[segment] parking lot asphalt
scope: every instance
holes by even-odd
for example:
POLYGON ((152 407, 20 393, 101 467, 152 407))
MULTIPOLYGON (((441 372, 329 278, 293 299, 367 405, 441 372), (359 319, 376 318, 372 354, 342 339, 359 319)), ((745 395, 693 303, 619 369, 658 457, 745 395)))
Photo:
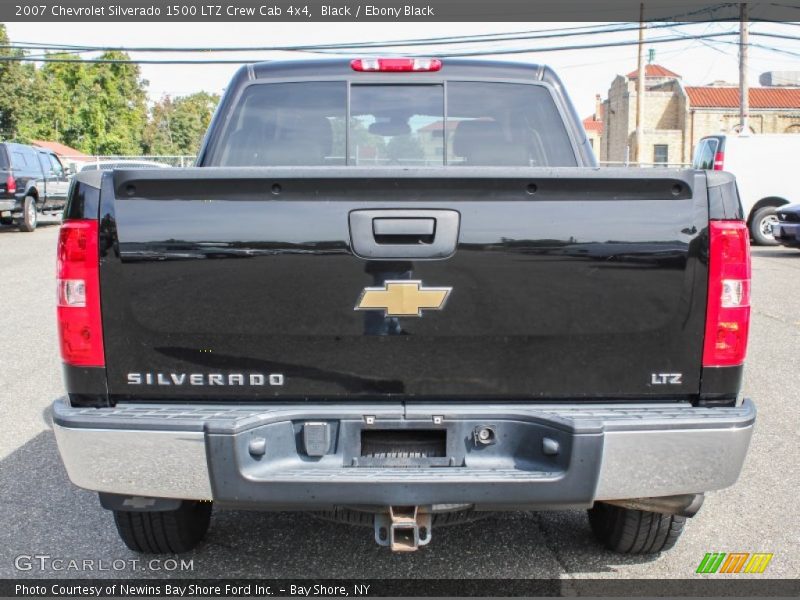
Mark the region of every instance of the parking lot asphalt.
MULTIPOLYGON (((513 513, 489 517, 466 525, 434 530, 431 544, 415 553, 394 555, 374 543, 371 530, 321 521, 307 514, 215 512, 206 543, 184 558, 191 560, 193 569, 169 574, 174 577, 399 578, 593 578, 598 577, 691 578, 706 552, 774 552, 768 571, 770 577, 793 578, 800 574, 800 459, 800 352, 800 252, 781 248, 754 248, 753 319, 744 391, 756 401, 759 412, 757 426, 743 473, 735 487, 709 494, 699 515, 690 521, 676 548, 657 557, 625 557, 605 551, 592 540, 585 511, 550 513, 513 513)), ((54 315, 56 226, 44 224, 33 233, 21 233, 9 227, 0 227, 0 386, 0 577, 163 577, 157 565, 129 562, 140 557, 128 550, 117 537, 111 514, 101 508, 95 494, 72 486, 61 463, 50 425, 49 406, 63 394, 54 315), (101 572, 46 569, 18 570, 29 562, 17 556, 43 555, 64 559, 122 561, 125 567, 101 572)))

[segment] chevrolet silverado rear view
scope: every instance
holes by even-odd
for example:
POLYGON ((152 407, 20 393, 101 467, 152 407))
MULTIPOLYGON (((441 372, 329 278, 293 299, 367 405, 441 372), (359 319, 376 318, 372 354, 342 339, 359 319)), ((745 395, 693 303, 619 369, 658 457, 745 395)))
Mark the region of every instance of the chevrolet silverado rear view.
POLYGON ((749 239, 733 177, 717 171, 599 168, 573 107, 556 75, 548 67, 487 61, 396 58, 281 62, 248 65, 234 76, 211 124, 195 168, 80 173, 72 187, 59 242, 58 317, 68 398, 54 404, 56 440, 72 482, 98 493, 128 547, 143 552, 183 552, 203 540, 215 509, 300 510, 372 528, 376 543, 404 552, 430 543, 436 526, 471 519, 491 511, 585 509, 598 541, 621 553, 653 553, 671 548, 707 492, 732 485, 741 470, 755 419, 754 405, 739 395, 748 334, 750 279, 749 239))

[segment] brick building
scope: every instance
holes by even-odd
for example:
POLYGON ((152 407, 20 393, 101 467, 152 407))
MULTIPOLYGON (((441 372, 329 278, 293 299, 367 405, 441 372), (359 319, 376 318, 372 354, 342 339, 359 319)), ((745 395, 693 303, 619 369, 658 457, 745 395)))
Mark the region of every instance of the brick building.
POLYGON ((604 105, 599 94, 596 94, 596 105, 594 114, 583 120, 583 125, 590 143, 596 155, 600 157, 600 152, 603 129, 603 115, 604 105))
MULTIPOLYGON (((698 140, 706 135, 736 131, 739 123, 739 90, 736 84, 717 82, 703 86, 686 86, 680 75, 656 64, 647 64, 645 71, 645 94, 642 162, 675 164, 691 162, 693 150, 698 140)), ((635 157, 636 86, 638 71, 616 77, 611 84, 607 98, 591 117, 584 121, 588 133, 600 160, 606 162, 624 162, 635 157)), ((750 106, 749 128, 755 133, 800 133, 800 87, 752 87, 749 94, 750 106)))

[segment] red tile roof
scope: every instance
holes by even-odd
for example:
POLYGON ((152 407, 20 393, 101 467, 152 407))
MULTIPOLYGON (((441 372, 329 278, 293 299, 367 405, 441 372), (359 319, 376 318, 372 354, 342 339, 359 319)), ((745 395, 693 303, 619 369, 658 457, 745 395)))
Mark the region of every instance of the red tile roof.
POLYGON ((595 120, 594 116, 590 116, 583 120, 583 126, 587 132, 591 131, 595 131, 599 133, 603 133, 603 122, 599 120, 595 120))
MULTIPOLYGON (((740 104, 739 88, 733 87, 695 86, 686 86, 686 90, 692 107, 699 108, 705 107, 714 108, 738 108, 740 104)), ((800 88, 750 88, 749 93, 750 109, 776 109, 783 108, 800 109, 800 88)))
MULTIPOLYGON (((428 131, 432 132, 437 131, 442 131, 443 127, 443 121, 435 121, 431 123, 420 128, 419 131, 428 131)), ((453 130, 457 125, 457 121, 450 121, 448 124, 448 130, 453 130)))
MULTIPOLYGON (((681 76, 660 65, 654 64, 647 64, 645 67, 645 77, 658 77, 681 78, 681 76)), ((627 74, 627 79, 638 79, 638 70, 635 70, 627 74)))
POLYGON ((39 140, 33 140, 32 145, 49 150, 60 156, 79 158, 89 158, 89 156, 75 149, 58 142, 39 140))

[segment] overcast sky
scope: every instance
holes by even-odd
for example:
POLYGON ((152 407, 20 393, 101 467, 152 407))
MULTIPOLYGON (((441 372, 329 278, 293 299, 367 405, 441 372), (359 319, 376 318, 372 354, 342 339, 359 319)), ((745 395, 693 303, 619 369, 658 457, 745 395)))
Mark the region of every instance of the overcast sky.
MULTIPOLYGON (((154 45, 176 47, 211 45, 216 47, 354 42, 546 29, 585 25, 580 23, 518 23, 276 23, 184 23, 37 23, 34 28, 28 23, 8 23, 7 28, 11 41, 120 46, 154 45)), ((550 46, 618 40, 636 40, 636 31, 598 36, 575 37, 552 41, 496 42, 493 47, 531 47, 532 52, 501 57, 510 60, 550 64, 560 74, 582 117, 593 113, 595 93, 605 95, 614 76, 635 70, 636 64, 636 46, 550 52, 535 51, 550 46)), ((738 53, 735 36, 702 41, 695 40, 645 46, 656 50, 656 62, 682 75, 688 85, 701 85, 716 80, 738 81, 738 53)), ((151 101, 165 95, 183 95, 202 90, 219 93, 223 90, 237 65, 142 65, 142 76, 149 81, 148 91, 151 101)), ((800 57, 753 46, 750 59, 750 85, 758 85, 758 75, 769 70, 800 70, 800 57)), ((244 52, 246 53, 170 54, 175 59, 220 58, 260 59, 299 58, 312 55, 297 53, 244 52)), ((738 30, 737 23, 701 23, 679 28, 683 34, 713 33, 738 30)), ((799 35, 800 26, 793 24, 755 23, 750 31, 799 35)), ((796 41, 754 37, 752 43, 797 53, 799 46, 796 41)), ((674 36, 676 32, 670 28, 648 31, 648 37, 674 36)), ((160 58, 165 54, 131 53, 134 58, 160 58)), ((459 46, 460 49, 486 48, 488 52, 493 46, 459 46)))

